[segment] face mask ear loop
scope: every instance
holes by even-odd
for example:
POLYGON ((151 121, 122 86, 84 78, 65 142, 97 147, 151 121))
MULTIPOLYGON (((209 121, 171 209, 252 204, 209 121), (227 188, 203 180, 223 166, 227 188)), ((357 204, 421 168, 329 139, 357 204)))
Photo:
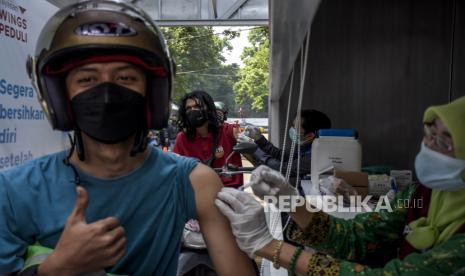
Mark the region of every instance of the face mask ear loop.
POLYGON ((73 139, 70 134, 68 134, 68 138, 69 138, 71 144, 71 148, 65 159, 63 161, 64 164, 72 169, 74 176, 74 182, 76 186, 80 186, 81 184, 80 177, 75 167, 70 161, 70 159, 75 149, 76 145, 76 139, 73 139))
POLYGON ((147 142, 148 129, 146 128, 144 128, 142 129, 136 133, 134 140, 134 145, 132 149, 131 150, 130 155, 131 157, 136 155, 137 153, 142 152, 147 148, 147 142))

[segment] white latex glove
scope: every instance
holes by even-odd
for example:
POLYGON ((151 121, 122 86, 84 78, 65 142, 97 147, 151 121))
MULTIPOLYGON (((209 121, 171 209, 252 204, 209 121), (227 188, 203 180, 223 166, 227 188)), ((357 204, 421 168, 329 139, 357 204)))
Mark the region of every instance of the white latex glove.
POLYGON ((342 195, 343 197, 344 202, 350 202, 350 196, 354 196, 357 195, 357 191, 349 184, 344 180, 340 178, 338 178, 334 176, 329 176, 329 177, 321 179, 320 180, 320 190, 326 194, 327 195, 342 195))
POLYGON ((240 143, 246 142, 249 143, 254 143, 254 140, 243 133, 241 133, 238 135, 237 142, 240 143))
POLYGON ((329 176, 329 177, 321 179, 320 180, 320 189, 327 193, 327 194, 334 195, 341 195, 346 196, 357 195, 357 193, 355 189, 343 179, 335 177, 336 176, 329 176))
POLYGON ((246 126, 244 133, 249 137, 254 140, 254 141, 259 139, 261 137, 261 133, 259 127, 248 125, 250 126, 246 126))
POLYGON ((265 196, 297 196, 298 194, 297 190, 292 186, 290 184, 281 173, 270 168, 264 165, 262 165, 253 171, 251 175, 250 182, 247 186, 251 186, 254 193, 258 197, 263 200, 265 196))
POLYGON ((230 188, 223 188, 218 194, 215 203, 219 210, 227 217, 230 222, 233 233, 240 249, 246 253, 250 258, 254 258, 256 252, 270 243, 273 239, 268 228, 263 207, 259 204, 251 194, 230 188))

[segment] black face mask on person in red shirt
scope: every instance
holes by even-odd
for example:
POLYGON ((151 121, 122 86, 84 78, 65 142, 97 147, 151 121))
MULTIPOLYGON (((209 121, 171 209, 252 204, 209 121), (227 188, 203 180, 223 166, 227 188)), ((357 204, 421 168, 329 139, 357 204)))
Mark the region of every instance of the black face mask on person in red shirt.
POLYGON ((200 127, 207 121, 207 117, 205 116, 203 111, 193 109, 195 110, 189 110, 186 114, 188 122, 192 127, 196 128, 200 127))

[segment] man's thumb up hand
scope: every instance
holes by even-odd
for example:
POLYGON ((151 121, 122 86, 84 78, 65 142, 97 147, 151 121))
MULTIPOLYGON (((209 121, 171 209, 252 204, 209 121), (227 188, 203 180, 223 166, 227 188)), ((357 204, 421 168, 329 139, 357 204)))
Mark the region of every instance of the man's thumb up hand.
POLYGON ((81 186, 77 186, 76 188, 77 196, 74 209, 73 210, 68 219, 68 223, 74 224, 75 223, 82 222, 86 223, 85 215, 86 209, 88 205, 89 199, 87 191, 82 187, 81 186))
MULTIPOLYGON (((116 217, 109 217, 88 223, 86 220, 86 212, 89 202, 89 197, 87 191, 79 185, 76 189, 77 195, 74 208, 71 212, 58 242, 54 251, 44 263, 47 264, 51 275, 80 275, 84 273, 95 272, 114 265, 122 258, 125 252, 126 242, 126 237, 124 229, 116 217)), ((96 214, 89 214, 91 217, 96 214)))

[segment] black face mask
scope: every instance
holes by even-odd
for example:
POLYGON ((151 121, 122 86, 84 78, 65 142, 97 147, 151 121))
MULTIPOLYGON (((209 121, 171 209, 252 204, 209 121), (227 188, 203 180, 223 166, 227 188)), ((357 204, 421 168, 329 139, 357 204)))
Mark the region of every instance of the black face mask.
POLYGON ((201 127, 207 120, 207 118, 206 118, 201 110, 191 110, 186 113, 187 119, 190 125, 195 128, 201 127))
POLYGON ((71 105, 76 123, 78 128, 94 139, 103 143, 112 144, 124 141, 146 126, 145 115, 145 97, 138 93, 125 87, 112 83, 102 83, 85 91, 71 99, 71 105))

